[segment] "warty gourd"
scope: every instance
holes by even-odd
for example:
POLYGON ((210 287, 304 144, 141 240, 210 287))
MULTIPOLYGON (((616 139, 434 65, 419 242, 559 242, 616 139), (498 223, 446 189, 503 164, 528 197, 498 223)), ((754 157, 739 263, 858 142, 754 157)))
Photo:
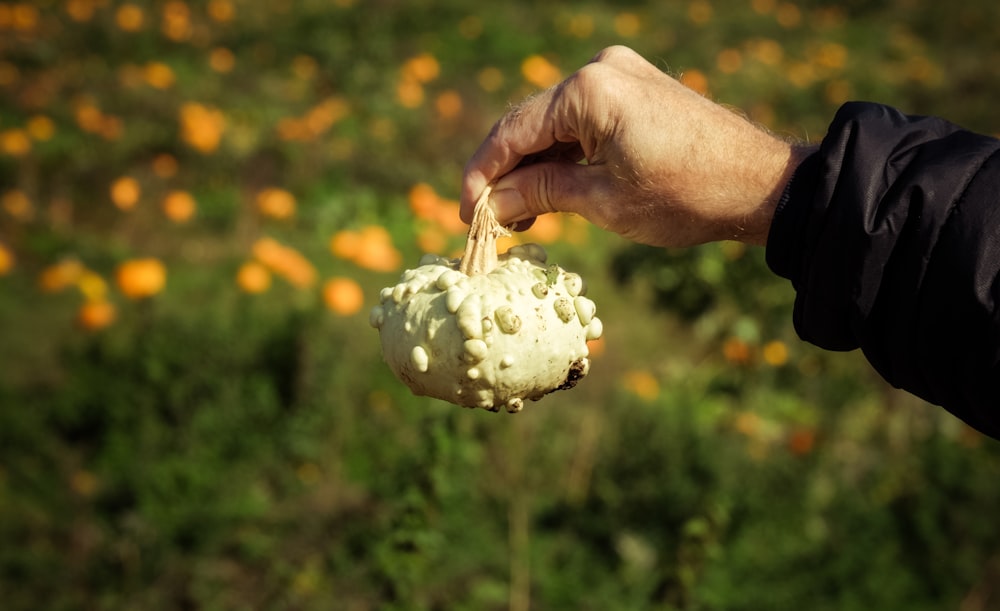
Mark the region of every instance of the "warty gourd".
POLYGON ((599 338, 604 330, 593 301, 586 297, 583 278, 547 261, 546 251, 537 244, 516 245, 500 256, 496 251, 496 238, 506 230, 499 226, 485 202, 489 195, 489 188, 478 202, 465 253, 461 260, 425 254, 415 269, 405 270, 397 284, 381 290, 380 303, 371 310, 370 324, 379 330, 383 356, 390 369, 416 394, 442 399, 461 406, 520 412, 526 400, 537 400, 551 392, 571 388, 590 371, 588 341, 599 338))

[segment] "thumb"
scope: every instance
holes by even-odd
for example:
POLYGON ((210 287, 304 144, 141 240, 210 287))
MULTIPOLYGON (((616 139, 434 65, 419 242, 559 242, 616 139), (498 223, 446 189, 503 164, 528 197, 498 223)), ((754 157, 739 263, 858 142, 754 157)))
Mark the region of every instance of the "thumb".
POLYGON ((517 168, 499 179, 493 189, 490 199, 499 224, 507 226, 529 220, 542 214, 560 211, 578 213, 589 219, 587 205, 599 201, 600 185, 604 172, 603 168, 568 162, 540 162, 517 168))

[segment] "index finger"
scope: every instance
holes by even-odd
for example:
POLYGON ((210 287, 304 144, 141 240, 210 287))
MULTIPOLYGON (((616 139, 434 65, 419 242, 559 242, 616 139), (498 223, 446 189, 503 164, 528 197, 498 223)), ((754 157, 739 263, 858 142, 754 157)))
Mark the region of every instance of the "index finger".
POLYGON ((498 121, 470 159, 465 168, 461 193, 461 218, 467 223, 471 221, 475 204, 486 186, 514 169, 526 156, 547 150, 558 142, 550 108, 562 86, 558 85, 528 99, 512 109, 498 121))

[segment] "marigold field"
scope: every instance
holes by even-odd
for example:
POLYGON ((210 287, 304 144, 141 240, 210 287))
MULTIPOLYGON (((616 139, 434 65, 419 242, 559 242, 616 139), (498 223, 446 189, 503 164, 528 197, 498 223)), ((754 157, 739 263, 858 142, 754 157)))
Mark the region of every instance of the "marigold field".
POLYGON ((1000 444, 881 381, 858 353, 826 353, 797 340, 791 325, 792 288, 768 272, 761 250, 730 242, 679 251, 637 247, 571 216, 549 215, 505 243, 538 242, 564 267, 585 276, 605 329, 586 380, 511 415, 472 411, 412 395, 386 368, 367 316, 379 293, 425 252, 458 254, 466 240, 457 200, 461 168, 507 106, 559 81, 608 44, 627 44, 685 84, 789 138, 819 140, 837 105, 854 98, 885 102, 915 114, 938 114, 983 133, 1000 134, 1000 5, 994 2, 718 0, 508 3, 329 0, 0 1, 0 598, 3 609, 376 609, 927 610, 987 611, 1000 605, 1000 444))

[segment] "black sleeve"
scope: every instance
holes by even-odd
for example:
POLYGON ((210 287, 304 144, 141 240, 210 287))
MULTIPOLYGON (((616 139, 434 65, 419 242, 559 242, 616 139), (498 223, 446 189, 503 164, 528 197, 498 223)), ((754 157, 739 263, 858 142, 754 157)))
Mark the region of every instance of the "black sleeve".
POLYGON ((783 194, 771 226, 766 256, 772 271, 790 280, 796 291, 794 325, 801 338, 829 350, 861 349, 874 367, 889 383, 945 408, 975 428, 1000 439, 1000 153, 1000 140, 969 132, 938 118, 908 116, 888 107, 867 103, 848 103, 839 110, 817 152, 802 162, 783 194))

